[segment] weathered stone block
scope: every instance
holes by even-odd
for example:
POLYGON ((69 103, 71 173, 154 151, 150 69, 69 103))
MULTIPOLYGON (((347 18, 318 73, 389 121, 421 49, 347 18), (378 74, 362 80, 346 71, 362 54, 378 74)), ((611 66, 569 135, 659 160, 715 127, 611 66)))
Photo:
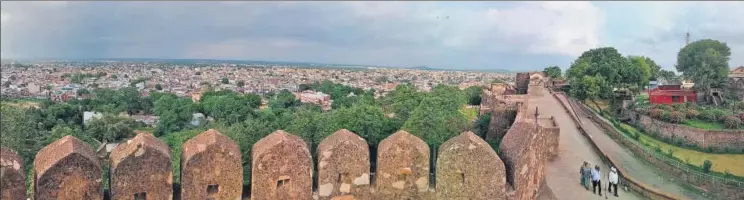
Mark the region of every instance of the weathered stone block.
POLYGON ((378 147, 378 165, 375 184, 378 195, 376 199, 422 199, 429 188, 429 171, 430 173, 429 161, 430 157, 429 148, 425 142, 419 138, 404 131, 398 131, 381 142, 378 147))
POLYGON ((172 199, 173 192, 172 187, 172 171, 171 156, 167 145, 149 133, 140 133, 132 139, 117 146, 110 154, 110 183, 111 199, 172 199))
POLYGON ((78 139, 71 136, 66 136, 41 149, 36 156, 34 162, 35 184, 35 199, 40 200, 54 199, 63 200, 78 200, 82 199, 91 200, 99 200, 103 198, 102 181, 102 169, 95 152, 89 145, 78 139))
POLYGON ((306 143, 300 137, 289 134, 280 129, 257 142, 253 147, 252 152, 253 159, 252 164, 252 179, 251 191, 252 199, 257 200, 291 199, 306 200, 312 199, 312 181, 313 167, 312 158, 306 143))
POLYGON ((500 148, 501 152, 500 157, 504 161, 506 172, 506 177, 509 188, 506 189, 508 194, 513 189, 513 194, 507 195, 513 197, 509 199, 535 199, 542 180, 544 176, 545 162, 543 161, 546 156, 542 155, 540 133, 541 128, 535 123, 534 118, 527 117, 515 122, 502 141, 500 148))
POLYGON ((212 129, 211 129, 185 142, 182 147, 181 168, 181 200, 228 199, 232 200, 241 198, 242 188, 242 177, 243 173, 241 153, 238 145, 227 137, 212 129))
POLYGON ((364 139, 345 129, 336 132, 322 141, 318 147, 318 192, 320 199, 330 199, 337 196, 351 194, 352 197, 361 192, 362 188, 367 189, 370 182, 370 161, 368 144, 364 139))
POLYGON ((0 146, 0 199, 7 200, 26 200, 26 185, 25 180, 26 180, 24 171, 22 158, 13 150, 0 146))
POLYGON ((506 198, 505 189, 506 182, 504 164, 489 144, 471 132, 463 132, 462 134, 449 140, 443 144, 441 146, 437 163, 437 171, 436 175, 437 185, 437 199, 460 200, 498 200, 506 198))
POLYGON ((552 159, 558 156, 559 150, 560 128, 556 122, 554 117, 552 116, 549 118, 539 118, 538 121, 539 124, 542 129, 542 134, 544 134, 545 139, 545 143, 544 147, 545 153, 548 157, 548 159, 552 159))

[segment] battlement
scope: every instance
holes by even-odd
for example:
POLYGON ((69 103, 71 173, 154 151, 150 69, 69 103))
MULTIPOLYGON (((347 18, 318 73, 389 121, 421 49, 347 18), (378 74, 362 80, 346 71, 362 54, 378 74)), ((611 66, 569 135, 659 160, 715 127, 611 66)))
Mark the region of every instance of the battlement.
MULTIPOLYGON (((430 155, 430 147, 421 139, 402 130, 379 142, 376 159, 370 156, 368 143, 353 132, 343 129, 327 137, 317 146, 317 165, 314 165, 310 149, 300 137, 278 130, 258 141, 251 150, 241 149, 234 141, 215 130, 209 130, 185 142, 182 155, 171 155, 167 146, 149 133, 140 133, 132 139, 120 145, 113 151, 109 162, 111 194, 115 199, 170 199, 177 196, 183 199, 240 199, 244 189, 242 184, 243 170, 241 154, 250 151, 252 158, 250 199, 261 200, 283 199, 324 200, 355 199, 438 199, 472 200, 536 199, 539 189, 545 178, 547 159, 556 156, 559 129, 553 117, 539 116, 537 108, 529 105, 530 94, 522 95, 492 95, 488 101, 496 104, 497 113, 513 112, 512 122, 508 124, 498 153, 485 141, 471 132, 464 132, 442 144, 437 155, 430 155), (181 180, 179 194, 173 195, 171 156, 180 156, 181 180), (371 159, 377 160, 377 170, 373 173, 370 169, 371 159), (313 181, 317 179, 317 189, 313 189, 313 181), (437 157, 436 162, 431 164, 431 156, 437 157), (437 181, 432 184, 432 172, 437 181), (314 177, 314 168, 318 175, 314 177)), ((102 178, 102 165, 89 145, 71 136, 66 136, 41 150, 34 161, 34 192, 36 199, 103 199, 102 178)), ((21 159, 14 151, 3 148, 0 159, 3 175, 0 185, 2 199, 25 199, 25 182, 21 159)))

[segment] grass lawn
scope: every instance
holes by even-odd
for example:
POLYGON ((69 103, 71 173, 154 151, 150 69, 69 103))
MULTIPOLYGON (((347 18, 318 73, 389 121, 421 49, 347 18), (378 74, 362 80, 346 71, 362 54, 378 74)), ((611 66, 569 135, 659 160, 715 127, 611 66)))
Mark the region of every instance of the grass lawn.
POLYGON ((708 122, 696 119, 688 119, 682 122, 684 123, 682 124, 692 127, 709 130, 718 130, 727 129, 723 123, 708 122))
POLYGON ((607 110, 605 109, 609 107, 609 100, 605 100, 601 99, 603 100, 595 100, 596 104, 590 100, 587 100, 583 103, 586 105, 598 111, 597 106, 598 105, 603 110, 607 110))
POLYGON ((727 170, 732 174, 738 176, 744 176, 744 154, 713 154, 686 149, 674 146, 654 139, 644 134, 642 134, 633 127, 626 124, 621 124, 621 126, 627 130, 640 135, 639 140, 644 145, 654 148, 658 146, 663 152, 668 153, 670 148, 673 152, 673 156, 683 161, 688 161, 694 165, 701 166, 705 160, 709 160, 714 164, 710 170, 723 173, 727 170))
POLYGON ((477 119, 478 115, 478 110, 475 108, 468 108, 467 106, 463 106, 460 110, 461 113, 465 115, 468 120, 473 121, 477 119))

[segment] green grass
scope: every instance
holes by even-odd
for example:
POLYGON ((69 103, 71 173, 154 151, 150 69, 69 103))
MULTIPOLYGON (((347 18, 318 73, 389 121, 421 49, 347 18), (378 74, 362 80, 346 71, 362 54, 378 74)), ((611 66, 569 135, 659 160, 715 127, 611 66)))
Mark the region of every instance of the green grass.
POLYGON ((702 152, 683 148, 668 144, 650 137, 631 126, 627 124, 620 124, 621 127, 630 133, 639 135, 639 142, 645 146, 655 149, 657 147, 666 154, 672 151, 672 156, 683 162, 698 166, 701 166, 705 160, 710 160, 713 164, 711 170, 715 172, 725 173, 727 171, 736 176, 744 177, 744 154, 715 154, 702 152))
POLYGON ((720 130, 727 129, 723 123, 717 122, 710 122, 704 121, 697 119, 687 119, 682 122, 682 124, 692 127, 708 130, 720 130))

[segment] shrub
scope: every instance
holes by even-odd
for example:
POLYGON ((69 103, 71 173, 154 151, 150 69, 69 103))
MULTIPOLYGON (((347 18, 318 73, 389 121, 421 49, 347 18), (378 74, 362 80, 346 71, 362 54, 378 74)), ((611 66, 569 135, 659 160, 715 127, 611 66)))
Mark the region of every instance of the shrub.
POLYGON ((675 111, 679 111, 686 110, 685 104, 681 104, 677 103, 678 104, 673 104, 672 107, 675 111))
POLYGON ((673 110, 672 106, 664 104, 657 104, 653 106, 653 108, 665 110, 665 111, 669 111, 673 110))
POLYGON ((702 166, 702 169, 704 173, 706 173, 710 172, 710 168, 712 167, 712 162, 708 160, 705 160, 702 166))
POLYGON ((639 133, 635 133, 631 135, 632 138, 637 141, 639 140, 640 134, 639 133))
POLYGON ((725 120, 727 114, 726 113, 726 112, 720 109, 715 109, 711 110, 711 113, 715 116, 715 120, 725 120))
POLYGON ((648 108, 642 107, 636 107, 634 110, 639 113, 642 114, 648 114, 649 111, 648 108))
POLYGON ((742 120, 735 116, 728 116, 727 118, 726 116, 725 123, 726 127, 732 129, 736 129, 741 125, 742 121, 742 120))
POLYGON ((664 111, 661 116, 661 118, 660 116, 661 120, 666 121, 670 121, 670 112, 668 111, 664 111))
POLYGON ((686 102, 685 105, 686 108, 691 109, 697 109, 699 106, 697 104, 690 102, 686 102))
POLYGON ((698 116, 698 119, 714 122, 712 121, 716 121, 716 117, 711 111, 705 110, 703 111, 701 111, 698 116))
POLYGON ((739 112, 736 116, 741 120, 744 121, 744 112, 740 113, 739 112))
POLYGON ((685 118, 685 115, 678 111, 671 111, 669 115, 669 121, 673 123, 678 123, 682 122, 685 118))
POLYGON ((693 119, 697 117, 698 115, 698 114, 697 110, 693 109, 687 109, 685 113, 687 118, 693 119))
POLYGON ((650 117, 658 119, 661 118, 664 112, 664 110, 658 108, 654 108, 649 111, 649 115, 650 117))

